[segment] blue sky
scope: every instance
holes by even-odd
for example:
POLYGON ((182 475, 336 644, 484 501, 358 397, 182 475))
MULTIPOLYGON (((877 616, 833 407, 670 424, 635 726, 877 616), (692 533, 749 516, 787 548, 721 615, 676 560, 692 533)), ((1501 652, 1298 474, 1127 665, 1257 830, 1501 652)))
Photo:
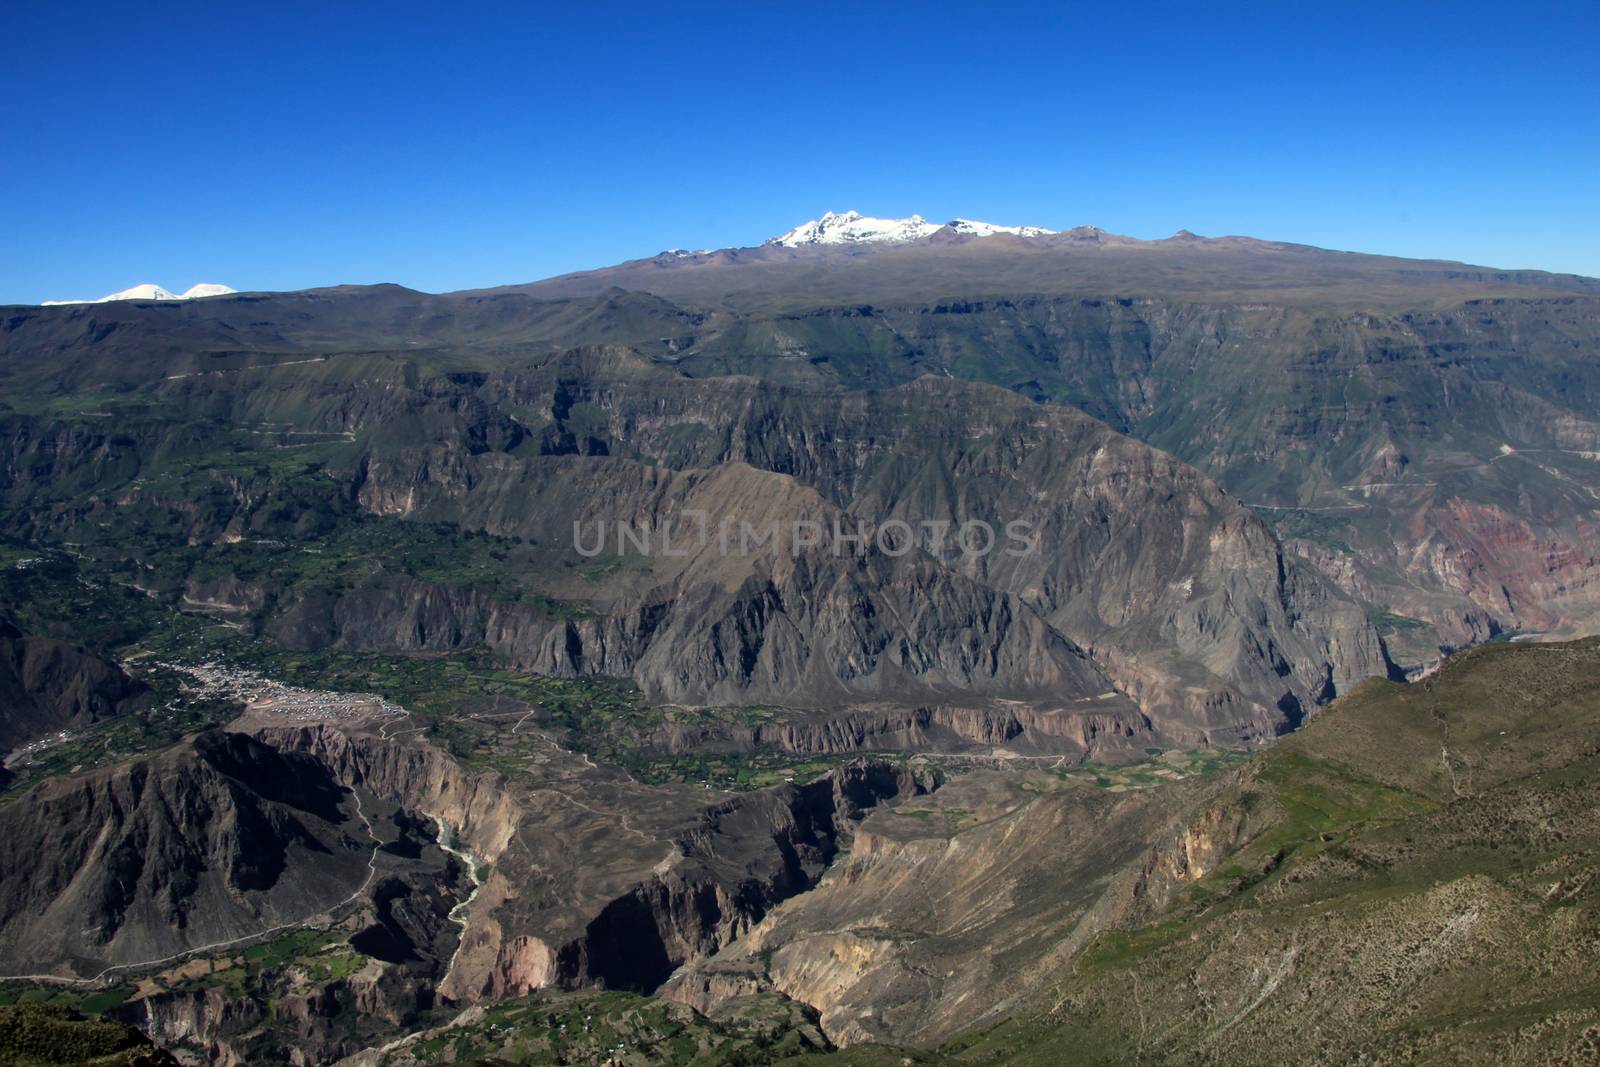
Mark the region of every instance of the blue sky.
POLYGON ((180 290, 201 279, 257 290, 386 280, 434 291, 523 281, 680 247, 748 245, 830 209, 1068 227, 1086 223, 1137 236, 1238 233, 1351 249, 1600 274, 1600 5, 1586 3, 1182 4, 900 5, 878 4, 417 4, 366 5, 9 5, 0 163, 0 303, 95 296, 147 280, 180 290))

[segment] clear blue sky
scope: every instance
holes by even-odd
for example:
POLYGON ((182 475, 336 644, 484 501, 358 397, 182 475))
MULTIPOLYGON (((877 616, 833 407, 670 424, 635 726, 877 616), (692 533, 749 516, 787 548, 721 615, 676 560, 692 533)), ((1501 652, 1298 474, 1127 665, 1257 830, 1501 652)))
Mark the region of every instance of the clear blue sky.
POLYGON ((432 291, 523 281, 680 247, 748 245, 830 209, 1068 227, 1086 223, 1137 236, 1242 233, 1341 248, 1600 274, 1600 3, 1345 3, 1009 5, 851 4, 377 4, 8 4, 0 156, 0 303, 95 296, 145 280, 180 289, 202 280, 261 290, 389 280, 432 291))

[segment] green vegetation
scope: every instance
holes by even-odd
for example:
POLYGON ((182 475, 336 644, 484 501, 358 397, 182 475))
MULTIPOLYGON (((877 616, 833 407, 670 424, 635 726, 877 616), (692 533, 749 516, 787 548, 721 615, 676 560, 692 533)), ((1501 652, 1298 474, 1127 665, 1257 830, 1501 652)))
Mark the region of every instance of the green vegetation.
POLYGON ((1314 542, 1347 554, 1355 552, 1349 541, 1355 532, 1351 512, 1333 512, 1310 509, 1259 509, 1258 512, 1283 540, 1304 540, 1314 542))
MULTIPOLYGON (((239 712, 237 704, 187 695, 182 675, 153 666, 155 661, 182 663, 225 662, 293 685, 338 691, 378 692, 409 709, 427 737, 470 766, 492 768, 514 778, 533 760, 548 757, 552 738, 594 760, 620 766, 640 781, 705 783, 720 789, 752 789, 816 776, 851 757, 798 757, 771 744, 746 752, 666 753, 659 745, 661 730, 739 727, 774 721, 779 712, 759 707, 696 709, 650 707, 626 679, 552 679, 508 668, 486 649, 410 655, 287 650, 214 619, 178 610, 172 599, 135 590, 122 566, 1 541, 10 565, 0 565, 0 600, 24 632, 75 639, 106 658, 123 661, 151 689, 136 711, 78 731, 70 740, 41 749, 25 762, 0 797, 12 798, 44 777, 92 767, 165 747, 194 731, 226 721, 239 712)), ((410 563, 449 558, 451 567, 470 568, 474 552, 496 543, 490 538, 454 539, 447 529, 392 520, 352 525, 329 556, 288 552, 283 545, 219 545, 211 562, 184 565, 199 572, 235 551, 240 559, 312 561, 299 569, 302 578, 329 561, 324 580, 340 568, 369 566, 362 560, 393 557, 402 547, 388 540, 361 542, 359 536, 380 531, 412 533, 410 563)), ((555 613, 565 606, 543 601, 555 613)))
MULTIPOLYGON (((649 751, 636 752, 626 765, 639 780, 658 783, 670 781, 708 784, 714 788, 736 790, 759 789, 791 781, 805 782, 859 757, 859 753, 801 756, 775 745, 765 745, 747 752, 660 754, 649 751)), ((896 760, 904 758, 894 753, 873 753, 876 758, 896 760)))
POLYGON ((381 1059, 383 1067, 419 1064, 453 1063, 500 1064, 547 1063, 748 1067, 776 1063, 798 1056, 811 1063, 809 1054, 827 1047, 824 1037, 796 1006, 776 996, 746 997, 728 1019, 714 1022, 678 1004, 621 992, 547 993, 490 1005, 469 1024, 440 1027, 381 1059))
MULTIPOLYGON (((218 626, 209 620, 182 615, 160 601, 103 576, 58 551, 21 557, 35 561, 25 566, 0 567, 0 606, 23 633, 81 643, 96 655, 116 662, 139 654, 143 642, 168 646, 197 641, 218 626)), ((238 705, 184 693, 184 680, 178 673, 133 661, 133 673, 148 688, 125 714, 73 731, 69 740, 50 743, 11 763, 12 777, 0 791, 0 803, 6 803, 43 777, 90 768, 167 747, 186 735, 235 716, 238 705)), ((14 545, 5 546, 14 555, 21 551, 14 545)))
POLYGON ((137 498, 119 507, 113 517, 95 511, 62 532, 80 554, 127 583, 175 593, 189 583, 231 582, 262 589, 270 601, 310 589, 343 592, 378 579, 400 577, 472 590, 502 602, 531 604, 566 618, 585 615, 583 606, 555 601, 541 594, 553 570, 562 567, 565 558, 518 538, 503 538, 441 522, 420 522, 366 514, 345 497, 323 464, 298 452, 286 459, 275 453, 273 463, 260 462, 257 455, 202 458, 196 466, 142 481, 137 498))
POLYGON ((168 988, 214 990, 230 998, 263 997, 276 987, 285 971, 293 969, 296 983, 320 984, 347 978, 365 965, 368 958, 349 945, 343 931, 306 929, 245 948, 232 957, 213 962, 209 971, 173 970, 174 979, 159 982, 168 988))
POLYGON ((136 986, 130 983, 95 989, 65 985, 45 984, 7 983, 0 985, 0 1006, 15 1005, 45 1005, 90 1015, 100 1015, 119 1006, 136 994, 136 986))
POLYGON ((1051 773, 1063 782, 1090 782, 1100 788, 1113 792, 1149 788, 1168 782, 1209 774, 1247 759, 1252 754, 1250 749, 1209 747, 1188 750, 1146 750, 1153 755, 1150 759, 1118 764, 1086 763, 1071 767, 1054 769, 1051 773))
POLYGON ((158 974, 105 987, 84 987, 54 984, 0 983, 0 1006, 16 1004, 39 1004, 95 1015, 111 1011, 144 991, 159 990, 213 990, 232 998, 264 995, 286 971, 293 969, 300 981, 318 983, 347 978, 364 965, 368 958, 350 946, 342 929, 302 929, 240 949, 227 956, 193 958, 158 974))
POLYGON ((1424 621, 1390 612, 1376 607, 1368 606, 1367 611, 1368 620, 1379 633, 1386 636, 1407 631, 1419 631, 1427 629, 1429 624, 1424 621))
POLYGON ((65 741, 53 742, 12 763, 10 770, 15 776, 0 792, 0 804, 10 802, 44 778, 84 770, 164 749, 192 733, 229 720, 241 710, 237 704, 179 694, 177 675, 164 671, 147 671, 139 676, 153 686, 140 708, 82 729, 65 741))
POLYGON ((757 708, 683 709, 647 705, 630 681, 609 678, 555 679, 506 668, 485 651, 433 656, 386 656, 367 653, 286 651, 217 630, 203 652, 284 682, 312 688, 380 693, 410 710, 426 736, 468 766, 492 768, 515 780, 531 761, 549 757, 551 739, 596 761, 621 767, 636 779, 647 783, 684 782, 726 789, 759 789, 791 778, 803 781, 849 760, 854 756, 799 757, 771 745, 748 752, 668 754, 660 749, 659 734, 668 728, 691 725, 746 724, 771 718, 770 710, 757 708))
POLYGON ((0 564, 0 609, 24 634, 70 641, 109 658, 149 634, 169 625, 184 625, 183 619, 163 602, 62 551, 0 541, 0 551, 12 561, 0 564))
POLYGON ((72 1009, 56 1005, 28 1003, 0 1007, 0 1062, 12 1067, 52 1067, 57 1064, 75 1067, 150 1067, 177 1063, 170 1056, 154 1048, 140 1032, 124 1024, 90 1019, 72 1009))

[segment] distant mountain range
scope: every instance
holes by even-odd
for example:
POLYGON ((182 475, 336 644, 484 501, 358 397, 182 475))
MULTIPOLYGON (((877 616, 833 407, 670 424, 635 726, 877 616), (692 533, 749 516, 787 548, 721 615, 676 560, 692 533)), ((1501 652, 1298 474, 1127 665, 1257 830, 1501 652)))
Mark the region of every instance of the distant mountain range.
MULTIPOLYGON (((1440 260, 1423 260, 1339 251, 1243 236, 1203 237, 1183 228, 1167 238, 1151 240, 1118 235, 1087 224, 1063 230, 1028 225, 1001 225, 962 217, 938 224, 916 214, 899 218, 874 217, 852 210, 826 213, 755 245, 715 249, 669 249, 650 257, 532 282, 472 292, 522 291, 554 296, 590 292, 606 285, 649 291, 673 299, 736 299, 747 305, 755 298, 794 289, 800 301, 822 297, 882 299, 977 285, 1014 291, 1266 292, 1297 299, 1344 292, 1355 299, 1386 304, 1411 298, 1432 284, 1557 288, 1600 293, 1600 279, 1524 269, 1501 269, 1440 260), (818 278, 808 266, 831 254, 845 258, 823 260, 838 277, 818 278), (852 252, 879 253, 870 262, 853 258, 852 252), (699 269, 661 274, 667 266, 699 269), (936 258, 920 250, 944 249, 936 258)), ((176 301, 235 294, 233 287, 202 282, 179 294, 149 282, 95 299, 43 301, 43 306, 134 301, 176 301)))
POLYGON ((139 300, 169 301, 186 300, 233 294, 237 291, 228 286, 216 283, 198 283, 180 294, 176 294, 158 285, 151 283, 144 283, 92 300, 61 300, 45 301, 43 305, 48 306, 139 300))

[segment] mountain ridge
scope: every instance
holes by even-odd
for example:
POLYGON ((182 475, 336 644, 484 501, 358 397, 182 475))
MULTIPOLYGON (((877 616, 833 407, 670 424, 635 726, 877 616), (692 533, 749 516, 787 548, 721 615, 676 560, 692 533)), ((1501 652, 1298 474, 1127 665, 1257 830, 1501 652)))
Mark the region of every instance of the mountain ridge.
MULTIPOLYGON (((1490 296, 1537 289, 1600 294, 1600 277, 1530 268, 1503 268, 1461 261, 1324 248, 1313 244, 1242 235, 1202 236, 1184 228, 1165 238, 1135 238, 1085 224, 1063 230, 1030 225, 1009 226, 962 218, 936 224, 918 215, 883 219, 851 211, 825 214, 756 244, 690 250, 676 247, 648 256, 523 282, 443 292, 431 295, 472 296, 516 291, 547 297, 590 295, 610 286, 656 293, 671 299, 708 299, 716 291, 702 284, 686 285, 671 269, 694 272, 734 266, 746 269, 765 263, 768 270, 788 262, 846 264, 863 255, 909 252, 913 255, 977 243, 1014 257, 1048 256, 1052 252, 1095 249, 1115 253, 1099 262, 1100 277, 1071 278, 1019 290, 1034 293, 1081 291, 1143 293, 1161 290, 1137 283, 1140 268, 1117 258, 1131 253, 1162 254, 1178 259, 1178 282, 1194 293, 1237 290, 1241 299, 1263 292, 1281 294, 1256 272, 1242 270, 1237 257, 1255 255, 1283 257, 1281 268, 1311 264, 1334 276, 1313 280, 1308 292, 1336 290, 1350 277, 1418 293, 1433 285, 1490 296), (1215 281, 1194 274, 1217 271, 1215 281)), ((97 299, 44 300, 39 306, 72 306, 120 301, 179 301, 241 294, 224 284, 198 283, 182 293, 147 282, 97 299)), ((330 292, 363 286, 337 285, 275 292, 330 292)), ((733 292, 760 293, 746 285, 731 286, 733 292)), ((1303 280, 1288 291, 1304 288, 1303 280)))
POLYGON ((790 310, 810 306, 893 303, 968 297, 1072 295, 1138 299, 1153 296, 1319 307, 1433 307, 1466 299, 1553 294, 1600 294, 1600 279, 1525 269, 1502 269, 1452 261, 1324 249, 1311 245, 1241 236, 1200 237, 1183 230, 1169 238, 1150 240, 1121 236, 1087 225, 1059 232, 1015 233, 1001 227, 967 231, 920 221, 913 230, 900 230, 901 220, 871 220, 879 225, 870 239, 825 241, 804 226, 758 246, 687 252, 680 250, 524 283, 457 291, 450 296, 483 296, 517 292, 546 299, 594 295, 611 288, 650 293, 672 301, 744 312, 790 310))

